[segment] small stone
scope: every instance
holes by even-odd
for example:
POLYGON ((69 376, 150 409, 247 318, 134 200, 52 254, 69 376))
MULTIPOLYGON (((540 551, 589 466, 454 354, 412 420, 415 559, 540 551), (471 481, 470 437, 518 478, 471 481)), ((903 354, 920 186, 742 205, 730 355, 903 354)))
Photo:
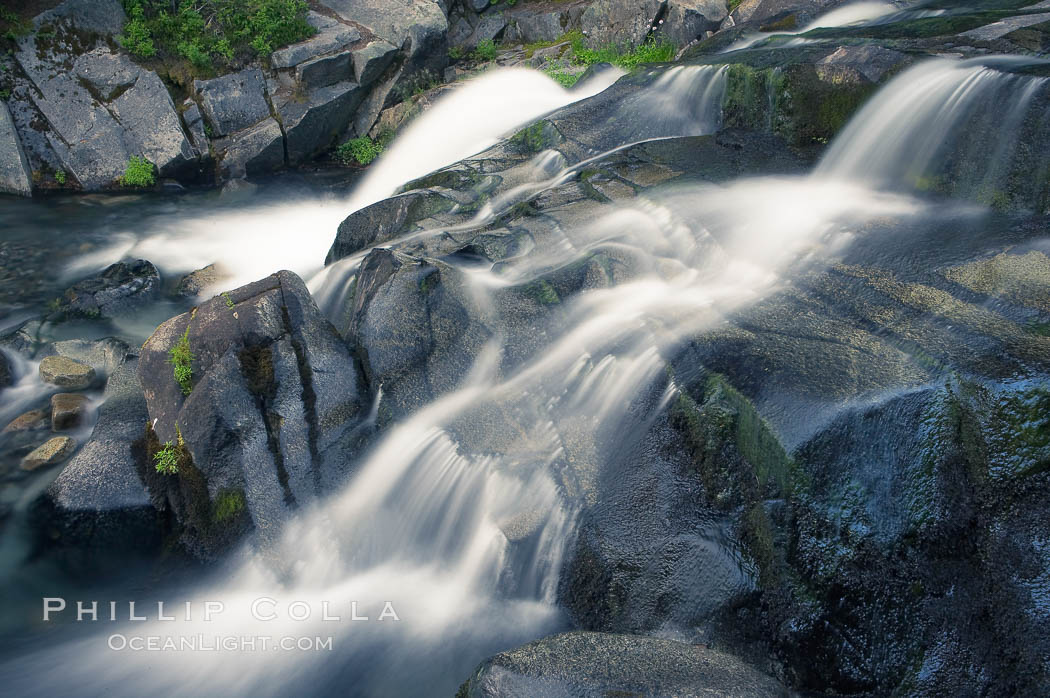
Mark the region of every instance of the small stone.
POLYGON ((95 378, 95 370, 89 366, 64 356, 50 356, 42 360, 39 367, 40 376, 43 381, 64 388, 77 390, 87 388, 95 378))
POLYGON ((32 471, 42 467, 61 463, 70 457, 76 449, 76 441, 69 437, 54 437, 37 448, 24 458, 21 463, 21 468, 26 471, 32 471))
POLYGON ((51 396, 51 423, 53 431, 60 431, 78 426, 82 421, 88 405, 88 399, 85 395, 74 393, 62 393, 51 396))
POLYGON ((37 409, 25 413, 16 418, 3 429, 3 433, 10 433, 21 432, 44 429, 50 425, 50 415, 48 411, 44 409, 37 409))

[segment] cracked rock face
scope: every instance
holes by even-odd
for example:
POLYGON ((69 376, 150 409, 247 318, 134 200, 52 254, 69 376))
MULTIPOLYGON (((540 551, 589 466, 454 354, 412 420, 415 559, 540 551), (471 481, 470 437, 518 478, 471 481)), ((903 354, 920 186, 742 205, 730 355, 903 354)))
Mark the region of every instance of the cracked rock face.
POLYGON ((180 453, 178 476, 158 475, 148 462, 145 474, 155 505, 172 508, 184 528, 184 541, 205 558, 223 548, 226 519, 232 513, 256 530, 262 544, 272 537, 289 514, 326 492, 334 491, 346 477, 349 459, 344 455, 363 410, 364 391, 353 358, 329 322, 319 313, 302 281, 291 272, 283 271, 205 302, 194 311, 168 320, 144 345, 138 369, 153 431, 147 434, 147 453, 152 453, 169 441, 180 453), (192 389, 187 396, 175 379, 168 351, 185 336, 192 353, 192 389))

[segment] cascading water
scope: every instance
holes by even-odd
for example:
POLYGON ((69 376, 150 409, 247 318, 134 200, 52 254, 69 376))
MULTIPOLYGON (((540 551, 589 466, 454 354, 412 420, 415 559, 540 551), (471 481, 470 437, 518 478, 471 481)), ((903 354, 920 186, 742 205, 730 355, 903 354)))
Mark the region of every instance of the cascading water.
POLYGON ((335 196, 319 199, 312 195, 246 211, 243 206, 231 205, 228 211, 210 211, 205 217, 182 211, 167 211, 135 223, 135 228, 116 234, 117 243, 80 257, 69 271, 88 273, 124 258, 145 258, 154 262, 165 274, 185 273, 219 261, 229 276, 221 282, 222 288, 237 287, 267 275, 275 269, 287 269, 307 277, 318 270, 330 244, 332 232, 348 214, 389 195, 405 182, 484 150, 516 128, 548 112, 603 91, 624 73, 616 69, 602 71, 568 91, 538 71, 513 68, 489 72, 448 93, 403 132, 387 153, 380 157, 348 199, 335 196), (296 230, 296 245, 286 245, 289 230, 296 230))
POLYGON ((887 2, 854 2, 834 9, 804 27, 796 29, 787 28, 773 32, 754 32, 729 46, 724 52, 747 49, 752 47, 769 37, 775 35, 793 36, 803 34, 814 29, 840 27, 872 22, 892 15, 897 12, 897 6, 887 2))
POLYGON ((919 64, 897 77, 854 117, 826 153, 814 175, 821 177, 862 181, 874 186, 937 191, 993 204, 1007 203, 1010 189, 1021 204, 1038 204, 1047 182, 1050 153, 1038 147, 1017 149, 1017 143, 1046 143, 1045 102, 1050 79, 1012 71, 1044 64, 1029 58, 969 59, 965 60, 933 59, 919 64))

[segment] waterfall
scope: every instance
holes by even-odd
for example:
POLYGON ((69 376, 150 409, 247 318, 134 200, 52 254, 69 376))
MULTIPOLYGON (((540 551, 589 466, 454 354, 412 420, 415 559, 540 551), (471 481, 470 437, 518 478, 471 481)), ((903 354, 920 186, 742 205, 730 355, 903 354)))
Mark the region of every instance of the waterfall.
POLYGON ((862 108, 833 142, 815 172, 816 176, 866 182, 874 186, 936 191, 976 199, 984 203, 999 203, 1011 188, 1021 191, 1022 202, 1032 204, 1046 182, 1047 151, 1017 148, 1017 143, 1045 143, 1047 124, 1044 114, 1048 78, 1010 71, 1039 63, 1033 59, 1003 58, 964 60, 932 59, 918 64, 894 79, 862 108))

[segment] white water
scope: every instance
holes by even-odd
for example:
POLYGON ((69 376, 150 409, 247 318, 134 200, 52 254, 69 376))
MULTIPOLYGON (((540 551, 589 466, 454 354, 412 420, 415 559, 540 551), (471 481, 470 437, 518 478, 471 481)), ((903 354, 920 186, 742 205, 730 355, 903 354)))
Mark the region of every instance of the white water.
POLYGON ((971 174, 973 180, 993 182, 1007 162, 1018 135, 1018 127, 1036 94, 1050 83, 1049 79, 1002 72, 995 67, 1033 63, 1032 59, 997 59, 971 60, 931 59, 910 68, 884 88, 853 118, 827 151, 816 171, 816 176, 866 182, 877 187, 926 187, 931 179, 941 174, 948 160, 966 154, 958 152, 963 136, 982 135, 980 142, 975 145, 978 165, 971 174))
POLYGON ((869 22, 897 12, 898 8, 892 4, 885 2, 854 2, 832 10, 811 23, 799 29, 769 32, 754 32, 747 35, 727 48, 724 52, 746 49, 771 36, 777 35, 796 36, 818 28, 825 28, 842 27, 869 22))
POLYGON ((117 235, 114 245, 81 257, 65 272, 71 276, 90 274, 123 258, 143 258, 152 261, 164 275, 174 277, 219 261, 230 276, 205 295, 250 283, 283 268, 307 278, 321 268, 337 226, 348 214, 394 193, 400 185, 486 149, 517 128, 550 111, 601 92, 624 74, 618 70, 603 71, 568 91, 539 71, 521 68, 493 70, 465 83, 441 98, 406 129, 370 169, 348 199, 333 197, 252 207, 232 206, 227 212, 211 210, 205 215, 165 212, 142 221, 136 228, 117 235), (289 236, 294 236, 295 244, 288 244, 289 236))

